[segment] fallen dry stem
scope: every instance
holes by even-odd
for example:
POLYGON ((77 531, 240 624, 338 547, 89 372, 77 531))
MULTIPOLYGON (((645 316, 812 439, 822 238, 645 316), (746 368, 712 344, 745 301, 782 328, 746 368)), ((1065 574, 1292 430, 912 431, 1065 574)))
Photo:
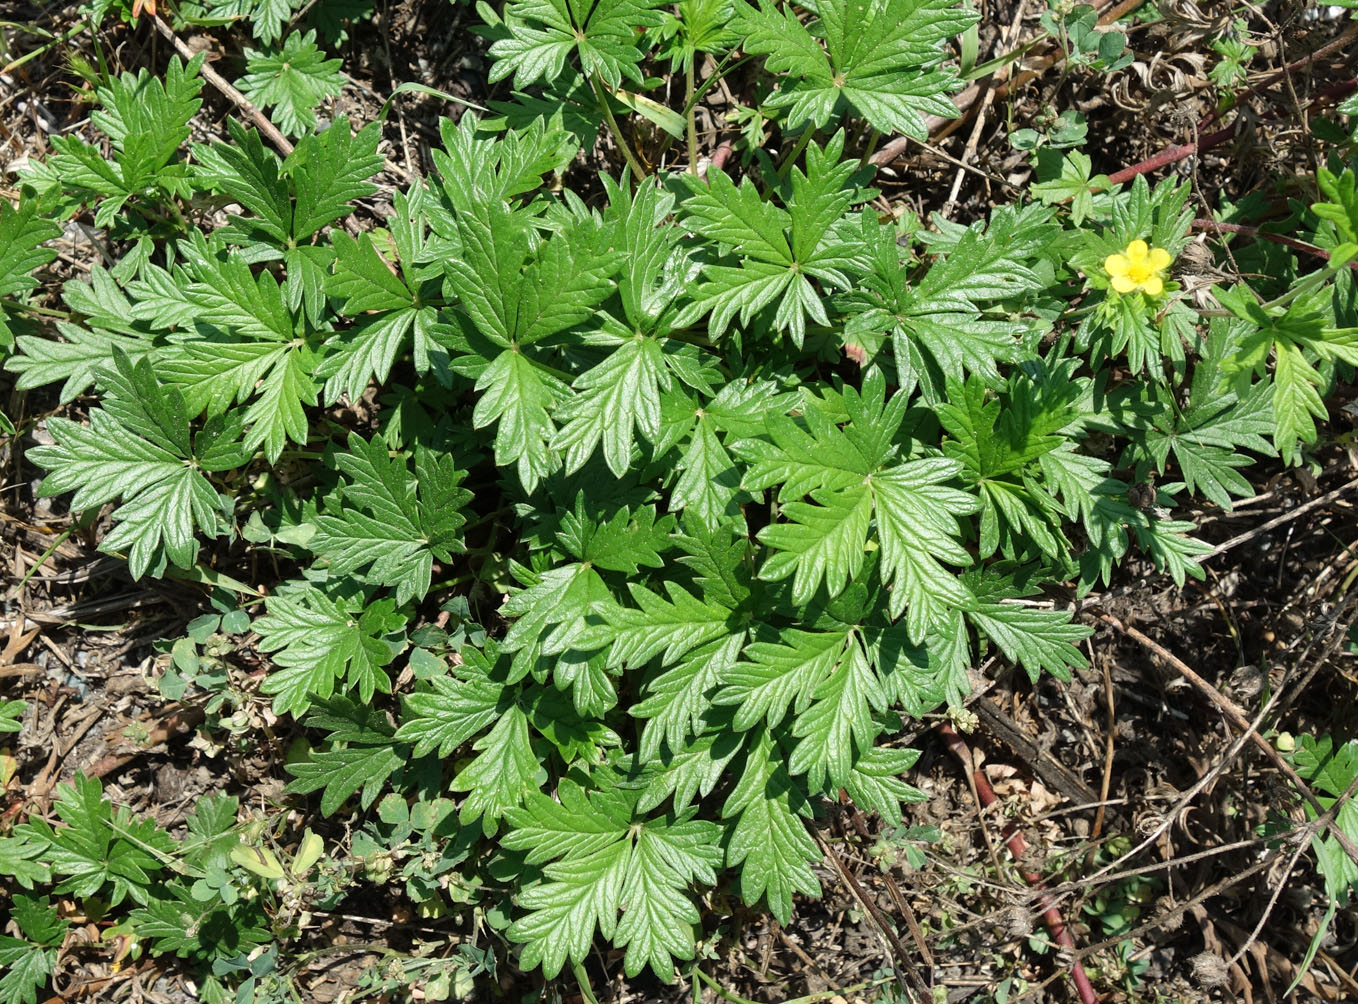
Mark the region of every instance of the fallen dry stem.
POLYGON ((1237 705, 1180 659, 1153 639, 1110 614, 1099 614, 1098 618, 1139 643, 1173 668, 1218 707, 1231 723, 1260 748, 1279 771, 1283 773, 1312 808, 1351 861, 1358 865, 1358 848, 1321 805, 1310 788, 1272 745, 1263 738, 1237 705))
MULTIPOLYGON (((294 145, 278 130, 264 113, 250 102, 242 93, 216 71, 205 59, 200 71, 203 77, 241 110, 286 158, 293 151, 294 145)), ((152 15, 153 23, 161 35, 172 44, 180 56, 187 61, 193 59, 196 54, 180 39, 160 16, 152 15)))
POLYGON ((807 828, 819 846, 825 858, 831 862, 850 892, 872 919, 876 927, 889 946, 893 957, 893 964, 900 977, 902 968, 905 975, 899 980, 903 984, 910 983, 913 993, 922 995, 921 1000, 926 1002, 932 999, 931 989, 925 981, 889 921, 878 906, 865 892, 834 849, 813 826, 807 828))

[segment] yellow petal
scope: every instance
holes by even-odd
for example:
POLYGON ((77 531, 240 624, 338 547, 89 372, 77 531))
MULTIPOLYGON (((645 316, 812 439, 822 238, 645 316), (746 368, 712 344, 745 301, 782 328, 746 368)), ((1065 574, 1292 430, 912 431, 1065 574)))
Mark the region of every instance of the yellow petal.
POLYGON ((1154 297, 1160 295, 1163 291, 1163 283, 1161 279, 1158 275, 1152 275, 1142 282, 1141 287, 1147 295, 1154 297))
POLYGON ((1129 243, 1126 250, 1126 255, 1129 260, 1135 263, 1144 263, 1148 257, 1149 247, 1145 241, 1137 239, 1129 243))
POLYGON ((1136 289, 1136 283, 1124 274, 1112 276, 1111 284, 1116 291, 1123 294, 1129 293, 1136 289))
POLYGON ((1156 247, 1151 250, 1148 263, 1151 268, 1158 271, 1167 268, 1171 263, 1172 259, 1169 253, 1165 249, 1156 247))
POLYGON ((1105 259, 1104 266, 1105 271, 1111 276, 1116 276, 1125 275, 1130 269, 1130 263, 1124 255, 1120 254, 1112 254, 1105 259))

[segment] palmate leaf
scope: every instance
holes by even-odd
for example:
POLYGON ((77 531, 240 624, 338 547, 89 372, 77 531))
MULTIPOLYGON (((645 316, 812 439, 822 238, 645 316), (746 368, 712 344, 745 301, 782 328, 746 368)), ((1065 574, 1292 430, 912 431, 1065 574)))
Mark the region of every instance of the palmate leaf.
POLYGON ((799 892, 818 897, 822 889, 809 864, 821 857, 802 819, 811 812, 805 793, 787 773, 781 755, 765 729, 760 728, 748 747, 742 776, 721 810, 728 827, 727 864, 741 867, 740 892, 745 902, 753 907, 762 896, 779 922, 786 923, 791 918, 793 893, 799 892))
MULTIPOLYGON (((8 299, 37 287, 38 281, 31 273, 56 257, 56 250, 42 246, 47 241, 60 236, 62 228, 40 215, 37 199, 21 199, 17 209, 7 200, 0 200, 0 298, 8 299)), ((8 347, 13 341, 7 315, 8 306, 0 306, 0 348, 8 347)))
POLYGON ((955 79, 952 73, 937 68, 945 56, 941 42, 965 30, 978 19, 976 13, 945 0, 824 0, 813 7, 820 17, 815 35, 799 18, 791 3, 780 10, 768 0, 758 0, 758 10, 741 4, 736 26, 748 35, 743 46, 747 52, 765 55, 767 70, 785 76, 781 90, 767 101, 771 107, 789 107, 788 125, 793 128, 807 122, 820 130, 847 105, 881 133, 902 132, 922 141, 928 138, 923 115, 956 116, 956 109, 946 97, 955 79))
POLYGON ((642 776, 647 786, 638 804, 638 811, 647 812, 670 799, 673 812, 684 812, 699 796, 707 797, 726 774, 726 767, 741 749, 742 736, 727 732, 719 737, 712 728, 701 736, 686 743, 680 752, 662 751, 659 756, 646 763, 642 776))
POLYGON ((510 938, 526 943, 520 961, 527 969, 540 963, 550 979, 569 961, 582 961, 592 942, 594 929, 627 950, 623 969, 632 977, 648 965, 662 980, 673 980, 672 958, 691 959, 694 951, 691 927, 700 918, 687 890, 694 884, 713 885, 722 857, 719 825, 692 819, 692 812, 650 819, 634 818, 638 793, 615 789, 587 793, 567 779, 559 785, 556 800, 538 793, 505 815, 512 826, 502 840, 508 847, 528 850, 528 863, 545 863, 542 880, 521 892, 518 903, 529 912, 509 927, 510 938))
POLYGON ((813 695, 822 682, 833 672, 843 656, 848 634, 842 631, 809 632, 796 629, 782 630, 779 642, 756 641, 746 647, 744 660, 725 675, 724 685, 714 699, 716 704, 733 706, 734 710, 733 724, 738 731, 750 730, 763 719, 769 728, 777 727, 791 711, 800 715, 810 703, 813 695))
POLYGON ((494 448, 497 465, 514 468, 525 490, 530 492, 560 466, 560 456, 550 446, 558 431, 550 413, 570 398, 570 388, 554 374, 520 351, 505 351, 498 355, 477 379, 476 390, 482 394, 473 412, 473 425, 478 428, 496 425, 494 448))
POLYGON ((308 758, 287 764, 287 770, 295 776, 284 791, 305 794, 323 789, 320 808, 324 816, 333 815, 349 797, 362 790, 360 805, 365 810, 371 806, 389 778, 406 764, 410 756, 408 748, 394 742, 394 730, 387 724, 385 712, 339 698, 315 704, 306 721, 308 727, 329 730, 328 748, 313 750, 308 758))
POLYGON ((459 810, 459 817, 464 826, 477 819, 487 836, 494 836, 505 812, 522 804, 529 794, 537 790, 546 778, 530 740, 527 715, 519 706, 511 705, 498 719, 488 733, 472 744, 477 756, 451 781, 450 790, 457 792, 466 792, 467 796, 459 810))
POLYGON ((370 702, 375 691, 390 692, 390 680, 384 669, 400 648, 387 638, 406 624, 390 599, 366 604, 353 600, 333 599, 312 584, 299 584, 268 598, 266 615, 253 621, 253 628, 260 634, 260 651, 270 652, 277 668, 263 683, 261 690, 274 696, 274 712, 300 714, 311 705, 312 695, 323 699, 332 696, 341 680, 358 692, 362 702, 370 702))
POLYGON ((741 632, 698 647, 676 665, 655 677, 646 686, 646 697, 628 709, 634 717, 647 719, 641 738, 640 755, 647 762, 659 755, 662 741, 675 753, 686 751, 688 737, 702 732, 706 714, 712 703, 712 693, 735 668, 743 647, 745 635, 741 632))
MULTIPOLYGON (((581 224, 544 242, 530 262, 527 223, 501 204, 479 201, 456 218, 461 251, 446 275, 447 285, 457 294, 459 306, 482 336, 507 350, 494 355, 477 376, 477 390, 482 394, 472 414, 475 428, 497 425, 495 447, 497 465, 514 467, 528 492, 560 466, 560 454, 551 446, 558 433, 551 413, 572 396, 565 382, 525 348, 580 325, 597 322, 594 308, 612 292, 621 254, 608 248, 606 228, 581 224)), ((612 450, 621 448, 614 439, 612 450)))
POLYGON ((429 679, 427 688, 403 697, 403 712, 396 738, 413 744, 415 757, 422 757, 436 750, 440 758, 448 758, 466 741, 495 722, 509 709, 514 692, 489 675, 495 668, 499 654, 499 645, 488 639, 485 652, 469 647, 462 649, 463 664, 452 667, 450 674, 429 679))
POLYGON ((830 597, 839 596, 849 581, 856 580, 862 567, 873 508, 873 495, 867 484, 860 484, 839 492, 819 490, 810 495, 815 504, 788 501, 781 509, 786 521, 770 525, 759 533, 759 539, 774 551, 760 568, 760 577, 773 582, 793 576, 792 597, 799 605, 809 602, 823 582, 830 597))
POLYGON ((674 510, 684 512, 709 530, 716 530, 724 521, 741 519, 740 510, 736 503, 740 486, 740 473, 729 453, 717 435, 718 421, 705 409, 696 415, 688 445, 679 464, 679 476, 673 486, 671 503, 674 510))
POLYGON ((191 567, 197 555, 196 531, 219 534, 231 507, 202 473, 236 467, 245 459, 232 445, 240 433, 223 422, 209 423, 191 440, 186 407, 179 393, 158 383, 146 358, 135 363, 116 351, 113 370, 105 372, 109 390, 104 409, 92 410, 87 427, 62 418, 50 418, 47 426, 57 443, 29 451, 30 459, 51 471, 39 488, 44 496, 74 491, 71 507, 80 512, 121 498, 122 503, 113 513, 117 526, 101 543, 102 550, 127 551, 130 570, 135 577, 162 570, 166 559, 181 567, 191 567))
POLYGON ((742 484, 751 491, 777 486, 786 522, 771 523, 758 536, 772 550, 760 569, 761 579, 778 580, 793 577, 793 602, 806 603, 824 583, 832 600, 860 571, 874 522, 882 556, 882 578, 891 589, 890 613, 895 618, 905 611, 912 638, 919 640, 950 608, 966 601, 968 595, 945 565, 970 566, 973 560, 960 541, 958 518, 977 510, 976 498, 949 485, 963 469, 958 461, 938 457, 891 464, 897 449, 895 440, 906 413, 907 394, 898 393, 886 401, 884 379, 878 370, 865 379, 861 392, 846 388, 841 401, 849 421, 840 426, 815 404, 804 409, 803 424, 782 416, 766 416, 767 438, 743 440, 732 444, 734 452, 751 462, 742 484))
POLYGON ((609 646, 607 663, 611 668, 639 667, 660 654, 665 665, 672 665, 691 650, 728 634, 732 609, 709 598, 698 599, 674 581, 665 581, 665 598, 637 583, 629 583, 628 587, 637 608, 625 607, 611 601, 599 605, 595 611, 601 623, 593 625, 581 635, 578 642, 582 647, 593 649, 609 646))
POLYGON ((860 270, 862 246, 856 228, 836 227, 853 200, 853 191, 847 185, 857 166, 852 162, 841 162, 845 137, 840 131, 823 148, 811 143, 806 150, 806 173, 795 167, 785 210, 764 201, 748 177, 737 188, 722 171, 711 167, 703 181, 691 175, 681 176, 692 194, 683 204, 686 225, 695 232, 731 249, 739 265, 712 263, 703 265, 704 282, 692 293, 692 302, 681 311, 674 324, 687 325, 710 313, 709 330, 714 338, 721 336, 737 315, 745 326, 757 313, 777 302, 773 325, 801 345, 808 320, 824 325, 829 323, 821 294, 811 282, 813 278, 828 288, 848 288, 850 273, 860 270))
POLYGON ((987 221, 964 228, 941 223, 942 233, 929 236, 929 250, 939 255, 922 277, 911 276, 909 252, 898 245, 891 230, 872 223, 866 226, 871 268, 854 291, 840 299, 849 315, 845 335, 860 341, 884 331, 891 335, 895 366, 903 388, 908 391, 919 385, 930 402, 945 399, 945 379, 976 373, 988 386, 999 383, 999 364, 1015 360, 1025 323, 981 316, 991 302, 1034 292, 1045 284, 1035 266, 1049 254, 1058 229, 1051 223, 1051 210, 1030 206, 1018 212, 1003 206, 987 221))
POLYGON ((287 36, 281 50, 263 51, 246 48, 247 73, 236 81, 240 89, 255 104, 272 109, 271 117, 283 132, 295 136, 308 132, 316 126, 315 108, 325 98, 340 95, 344 81, 339 69, 340 59, 326 59, 315 43, 316 34, 313 30, 305 33, 293 32, 287 36))
POLYGON ((948 607, 966 604, 969 595, 957 576, 946 568, 944 563, 966 568, 974 561, 958 538, 958 518, 976 511, 975 498, 946 484, 957 477, 958 466, 943 457, 907 463, 884 471, 873 479, 874 505, 882 554, 882 579, 891 588, 889 610, 894 618, 905 611, 907 628, 912 642, 921 643, 928 631, 944 621, 948 607))
POLYGON ((1315 419, 1324 419, 1327 414, 1319 389, 1322 379, 1312 360, 1318 358, 1358 365, 1358 327, 1335 327, 1330 290, 1323 288, 1297 298, 1283 308, 1266 309, 1255 301, 1251 292, 1236 287, 1224 292, 1221 304, 1257 329, 1244 340, 1237 368, 1243 372, 1262 370, 1271 352, 1274 362, 1272 408, 1274 424, 1274 445, 1285 463, 1293 464, 1299 455, 1298 444, 1316 441, 1315 419))
POLYGON ((13 1004, 36 1004, 38 990, 46 985, 55 970, 58 952, 55 947, 45 948, 25 940, 0 934, 0 967, 5 971, 0 978, 0 999, 13 1004))
POLYGON ((272 939, 265 916, 256 901, 238 900, 234 905, 226 906, 219 897, 205 903, 195 898, 192 891, 181 881, 166 883, 166 895, 149 900, 146 905, 130 912, 129 919, 141 937, 152 941, 151 953, 156 956, 171 953, 181 958, 192 958, 204 961, 238 958, 272 939))
POLYGON ((1071 623, 1071 613, 1064 610, 1047 610, 1003 602, 1024 595, 1013 584, 994 574, 971 572, 963 578, 975 599, 975 605, 965 610, 967 619, 999 647, 1008 659, 1022 665, 1035 683, 1043 669, 1062 680, 1069 680, 1071 668, 1085 667, 1087 661, 1074 645, 1093 633, 1088 625, 1071 623))
POLYGON ((176 56, 172 56, 162 78, 143 69, 136 74, 127 71, 97 90, 102 108, 91 113, 91 121, 108 136, 114 147, 123 177, 134 188, 151 178, 173 159, 190 133, 188 123, 201 105, 198 95, 203 84, 198 74, 206 55, 201 52, 186 65, 176 56))
POLYGON ((661 553, 672 547, 669 537, 676 524, 672 515, 658 518, 653 506, 620 507, 607 517, 588 503, 585 492, 577 491, 573 510, 562 514, 556 534, 556 542, 575 558, 594 567, 638 575, 640 567, 663 568, 661 553))
POLYGON ((86 897, 104 894, 113 906, 128 898, 138 903, 146 903, 154 874, 160 871, 174 842, 150 820, 134 818, 125 808, 113 809, 98 780, 77 774, 71 783, 59 786, 56 810, 63 825, 56 827, 34 816, 13 831, 28 842, 43 845, 42 858, 55 875, 64 876, 55 891, 86 897))
POLYGON ((644 56, 637 45, 638 30, 660 25, 663 21, 657 0, 513 0, 505 6, 503 23, 486 6, 481 13, 498 29, 498 38, 489 50, 495 62, 488 77, 492 84, 513 74, 516 90, 540 80, 550 84, 563 74, 567 59, 575 55, 585 76, 599 76, 612 89, 617 90, 625 77, 639 84, 642 78, 637 65, 644 56))
POLYGON ((15 879, 22 888, 33 889, 36 884, 50 882, 51 874, 49 866, 40 859, 45 844, 39 842, 31 842, 17 837, 0 837, 0 874, 15 879))
MULTIPOLYGON (((317 389, 312 374, 316 366, 316 356, 297 334, 301 323, 286 299, 285 288, 266 270, 256 275, 244 261, 234 259, 221 260, 204 259, 193 264, 192 280, 181 292, 183 304, 191 313, 194 335, 174 335, 172 345, 157 353, 157 372, 182 392, 193 413, 222 414, 236 402, 250 401, 242 416, 249 428, 245 436, 246 447, 262 447, 269 460, 275 461, 289 441, 304 444, 309 430, 304 407, 316 403, 317 389)), ((175 314, 158 318, 160 323, 174 323, 175 314)))
POLYGON ((347 117, 340 117, 324 132, 304 136, 284 162, 264 146, 258 132, 246 129, 232 118, 226 122, 233 142, 194 147, 197 180, 227 194, 250 215, 233 215, 227 226, 216 233, 238 244, 265 243, 281 248, 300 244, 325 225, 349 212, 353 201, 371 194, 377 189, 366 180, 382 168, 383 159, 376 153, 381 131, 375 122, 352 134, 347 117))
POLYGON ((788 772, 793 775, 807 774, 808 787, 829 794, 849 782, 857 757, 869 752, 880 730, 874 721, 872 712, 886 709, 886 696, 857 638, 848 642, 844 655, 836 669, 816 686, 811 704, 795 721, 791 732, 798 740, 788 761, 788 772))
POLYGON ((560 408, 554 417, 562 425, 552 442, 553 448, 563 453, 567 475, 576 471, 586 463, 601 442, 606 463, 615 476, 620 477, 631 467, 633 445, 637 432, 653 442, 659 435, 661 387, 668 389, 671 381, 663 361, 659 342, 650 338, 634 338, 623 342, 600 363, 579 377, 574 384, 577 394, 560 408))
POLYGON ((10 1004, 36 1004, 38 989, 46 985, 55 970, 59 949, 69 922, 60 918, 56 909, 50 905, 47 897, 37 898, 17 894, 11 900, 11 915, 24 937, 20 939, 0 934, 0 965, 5 973, 0 978, 0 1000, 10 1004))
POLYGON ((1248 496, 1255 490, 1238 470, 1253 462, 1248 456, 1236 451, 1249 450, 1268 456, 1275 453, 1266 436, 1274 430, 1267 382, 1253 384, 1244 400, 1215 388, 1198 387, 1196 380, 1191 405, 1182 409, 1173 406, 1169 400, 1170 390, 1157 385, 1157 398, 1162 404, 1159 417, 1145 435, 1146 448, 1162 470, 1172 451, 1189 491, 1199 491, 1222 508, 1231 509, 1231 495, 1248 496))
POLYGON ((466 519, 459 511, 472 497, 460 484, 467 472, 458 470, 451 455, 435 456, 423 450, 417 455, 415 475, 410 472, 405 457, 391 455, 381 434, 368 442, 351 432, 347 452, 336 455, 336 464, 346 478, 328 510, 314 519, 317 530, 309 546, 328 561, 333 575, 358 574, 361 580, 376 585, 394 587, 398 605, 428 592, 434 560, 445 561, 465 549, 459 532, 466 519))
POLYGON ((843 785, 856 805, 877 812, 885 824, 892 825, 901 821, 901 804, 926 801, 929 797, 917 788, 906 784, 901 778, 916 762, 920 754, 918 750, 873 746, 864 750, 855 760, 843 785))

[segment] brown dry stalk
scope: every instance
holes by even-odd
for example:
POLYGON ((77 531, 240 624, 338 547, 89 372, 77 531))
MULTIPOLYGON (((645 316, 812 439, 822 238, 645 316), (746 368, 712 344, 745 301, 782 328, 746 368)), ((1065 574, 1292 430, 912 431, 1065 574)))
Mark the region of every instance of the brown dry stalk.
MULTIPOLYGON (((201 71, 202 76, 242 111, 285 157, 293 152, 294 146, 269 119, 262 111, 255 106, 236 88, 218 73, 205 58, 201 71)), ((159 15, 154 14, 152 20, 159 33, 171 43, 181 57, 187 61, 193 59, 196 55, 159 15)))
POLYGON ((1106 613, 1097 615, 1098 619, 1138 642, 1175 670, 1209 699, 1242 734, 1247 736, 1287 778, 1324 823, 1324 825, 1351 860, 1358 864, 1358 846, 1337 824, 1316 798, 1310 788, 1267 739, 1263 738, 1244 714, 1242 709, 1175 655, 1163 646, 1131 625, 1125 624, 1115 616, 1106 613))
POLYGON ((894 965, 901 983, 909 983, 915 993, 921 995, 921 1000, 926 1002, 932 999, 931 989, 920 973, 886 916, 873 899, 869 897, 839 855, 814 826, 807 825, 807 829, 820 848, 824 856, 833 865, 853 897, 858 900, 890 947, 894 965), (903 969, 905 978, 900 978, 903 969))

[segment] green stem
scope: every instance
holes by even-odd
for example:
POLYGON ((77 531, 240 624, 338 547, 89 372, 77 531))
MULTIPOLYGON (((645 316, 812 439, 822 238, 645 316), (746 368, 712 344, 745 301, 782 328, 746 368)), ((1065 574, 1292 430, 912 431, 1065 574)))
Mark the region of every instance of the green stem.
POLYGON ((615 117, 607 101, 606 94, 596 77, 590 76, 590 83, 609 129, 615 141, 621 150, 638 183, 649 175, 642 166, 625 138, 615 117))
POLYGON ((786 177, 788 171, 807 146, 814 130, 808 122, 795 145, 788 155, 779 169, 778 174, 780 180, 786 177))
POLYGON ((881 132, 874 128, 860 160, 860 169, 867 166, 881 138, 881 132))
MULTIPOLYGON (((59 39, 49 34, 51 40, 0 68, 0 74, 8 73, 32 60, 41 56, 52 47, 68 41, 87 29, 88 22, 82 19, 59 39)), ((33 26, 24 26, 35 34, 40 30, 33 26)))
POLYGON ((588 979, 587 975, 582 964, 575 962, 573 965, 573 973, 575 977, 582 996, 587 1004, 599 1004, 596 998, 593 994, 588 979))
POLYGON ((703 971, 700 966, 695 963, 692 972, 711 988, 721 998, 734 1004, 754 1004, 756 1003, 735 995, 728 991, 715 980, 703 971))
POLYGON ((694 100, 694 62, 691 56, 685 69, 685 104, 686 126, 690 173, 696 176, 698 172, 698 156, 696 126, 696 106, 694 100))
POLYGON ((1318 288, 1333 277, 1345 264, 1337 266, 1331 263, 1324 268, 1305 276, 1285 293, 1274 299, 1261 305, 1265 311, 1285 306, 1301 296, 1305 295, 1318 288))
POLYGON ((47 308, 21 302, 8 297, 0 298, 0 306, 8 307, 17 310, 35 314, 69 320, 74 316, 70 312, 47 308))
POLYGON ((14 589, 12 595, 17 596, 27 583, 62 544, 69 539, 76 527, 72 526, 64 530, 31 567, 14 589))

